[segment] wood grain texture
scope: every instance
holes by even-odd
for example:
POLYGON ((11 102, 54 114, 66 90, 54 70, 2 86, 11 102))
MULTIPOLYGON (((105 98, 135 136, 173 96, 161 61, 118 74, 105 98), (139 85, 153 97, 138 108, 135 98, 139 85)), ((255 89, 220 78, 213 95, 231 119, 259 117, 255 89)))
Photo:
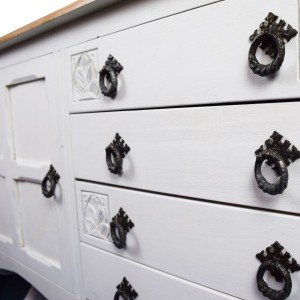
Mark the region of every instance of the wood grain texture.
MULTIPOLYGON (((281 134, 297 147, 300 145, 298 112, 300 108, 300 102, 288 103, 222 106, 195 108, 183 108, 84 114, 71 115, 74 171, 75 177, 94 181, 198 198, 265 208, 295 212, 300 212, 300 187, 298 183, 300 178, 300 160, 289 166, 289 181, 287 189, 280 195, 273 196, 265 194, 257 187, 254 174, 255 152, 275 130, 281 134), (117 131, 131 148, 123 161, 123 172, 121 176, 110 173, 106 165, 105 148, 113 139, 117 131)), ((265 173, 271 168, 263 168, 265 173)), ((273 175, 272 170, 268 176, 273 175)))
MULTIPOLYGON (((127 248, 119 250, 112 243, 108 243, 99 239, 90 239, 81 232, 81 240, 102 249, 176 276, 242 299, 263 299, 256 286, 255 277, 261 262, 254 256, 277 240, 289 251, 296 260, 300 257, 299 243, 296 238, 300 222, 300 218, 271 213, 186 200, 115 188, 78 182, 77 190, 87 190, 108 195, 111 212, 111 216, 121 207, 126 211, 136 226, 127 234, 127 248)), ((96 257, 96 250, 94 259, 83 254, 83 261, 92 260, 84 268, 88 274, 96 276, 98 268, 92 265, 92 261, 107 261, 96 257)), ((298 273, 292 275, 294 284, 291 299, 296 300, 299 294, 298 273)), ((101 269, 119 268, 119 263, 113 262, 110 267, 101 269)), ((159 297, 156 299, 170 299, 167 297, 159 297)), ((171 299, 184 299, 179 296, 171 299)), ((105 272, 105 276, 114 272, 105 272)))
POLYGON ((106 299, 112 299, 117 290, 116 287, 122 280, 125 276, 136 291, 141 299, 148 300, 156 299, 163 300, 167 299, 180 300, 196 300, 200 299, 219 300, 233 300, 237 298, 191 283, 147 267, 110 254, 96 249, 87 245, 81 244, 82 258, 82 262, 85 281, 84 296, 91 300, 106 299))
MULTIPOLYGON (((62 151, 60 146, 62 142, 60 112, 62 103, 57 100, 56 93, 54 56, 50 54, 18 64, 1 71, 0 83, 1 87, 0 96, 4 103, 4 109, 3 114, 7 117, 5 136, 8 149, 4 152, 6 168, 5 172, 8 197, 14 211, 11 215, 11 222, 15 225, 10 228, 13 245, 1 245, 1 251, 9 255, 37 273, 67 290, 72 292, 73 286, 70 268, 70 250, 63 241, 68 238, 66 219, 66 203, 63 198, 67 190, 61 189, 64 182, 64 168, 62 162, 62 151), (42 194, 41 183, 49 168, 51 162, 62 176, 56 189, 55 197, 46 200, 42 194)), ((4 227, 0 233, 6 234, 4 227)), ((49 290, 45 295, 50 295, 49 290)), ((4 210, 6 205, 2 205, 4 210)))
MULTIPOLYGON (((117 109, 146 108, 169 106, 232 102, 236 101, 265 100, 295 98, 300 97, 297 67, 298 54, 297 45, 297 38, 292 39, 286 46, 286 53, 284 61, 279 72, 271 77, 263 78, 253 73, 248 64, 248 54, 251 43, 248 38, 264 19, 270 11, 276 13, 288 23, 293 25, 298 31, 297 9, 297 1, 268 0, 257 3, 252 1, 229 0, 192 10, 127 30, 115 33, 74 47, 67 51, 71 54, 98 48, 98 59, 99 65, 95 67, 100 70, 110 53, 125 67, 118 77, 118 91, 114 101, 100 93, 100 98, 89 101, 74 102, 71 95, 72 87, 68 88, 71 112, 100 111, 117 109), (239 14, 232 14, 238 10, 239 14)), ((67 66, 66 70, 70 73, 71 68, 67 66)), ((70 74, 68 81, 72 82, 70 74)))

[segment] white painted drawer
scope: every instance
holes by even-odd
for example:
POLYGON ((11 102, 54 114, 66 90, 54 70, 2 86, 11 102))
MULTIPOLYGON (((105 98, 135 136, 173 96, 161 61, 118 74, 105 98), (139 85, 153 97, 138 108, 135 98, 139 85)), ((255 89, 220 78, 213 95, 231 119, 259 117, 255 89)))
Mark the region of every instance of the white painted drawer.
MULTIPOLYGON (((75 177, 88 180, 141 189, 205 199, 265 208, 295 212, 300 212, 300 188, 299 184, 300 176, 300 161, 296 161, 288 167, 289 175, 288 187, 282 194, 273 196, 263 193, 258 187, 254 177, 255 152, 275 130, 279 132, 294 145, 300 147, 299 118, 300 102, 286 103, 189 108, 81 114, 71 115, 74 171, 75 177), (117 131, 131 148, 123 161, 123 175, 112 174, 107 167, 105 149, 113 140, 117 131)), ((270 168, 266 167, 270 174, 275 174, 270 168)))
POLYGON ((265 78, 253 74, 248 65, 248 54, 251 43, 248 38, 262 23, 269 12, 273 12, 297 29, 298 25, 297 14, 298 4, 297 0, 286 1, 282 0, 254 0, 250 1, 242 0, 227 0, 164 18, 112 34, 72 47, 67 51, 70 110, 73 112, 167 106, 254 100, 295 98, 300 96, 297 69, 298 63, 297 38, 293 38, 286 46, 285 61, 276 76, 265 78), (110 53, 121 63, 124 68, 118 77, 118 94, 114 100, 101 94, 99 87, 99 73, 110 53))
POLYGON ((92 247, 82 244, 81 246, 84 281, 85 296, 90 300, 108 299, 112 299, 117 291, 116 286, 120 284, 124 276, 129 282, 139 295, 137 299, 150 300, 170 300, 168 299, 178 300, 195 299, 224 300, 237 299, 220 293, 180 279, 147 267, 132 262, 108 253, 100 251, 92 247))
MULTIPOLYGON (((80 233, 81 241, 132 260, 176 276, 243 299, 263 299, 256 286, 256 274, 260 264, 255 255, 276 241, 281 242, 297 261, 300 257, 299 240, 295 237, 299 234, 300 222, 299 217, 290 216, 274 213, 232 207, 151 194, 89 183, 77 182, 76 187, 80 233), (124 250, 116 248, 109 239, 102 235, 104 226, 109 227, 109 223, 112 217, 116 215, 121 206, 135 225, 127 235, 127 246, 124 250)), ((85 273, 90 272, 89 277, 96 277, 92 279, 100 290, 101 281, 99 276, 116 276, 114 281, 125 275, 118 272, 117 276, 108 274, 113 274, 109 267, 97 267, 96 258, 91 254, 84 251, 83 258, 85 273)), ((290 299, 296 300, 300 291, 300 277, 298 273, 292 274, 293 288, 290 299)), ((99 259, 99 264, 109 264, 109 259, 99 259)), ((112 268, 118 269, 119 265, 111 262, 112 268)), ((139 275, 146 285, 148 281, 139 275)))

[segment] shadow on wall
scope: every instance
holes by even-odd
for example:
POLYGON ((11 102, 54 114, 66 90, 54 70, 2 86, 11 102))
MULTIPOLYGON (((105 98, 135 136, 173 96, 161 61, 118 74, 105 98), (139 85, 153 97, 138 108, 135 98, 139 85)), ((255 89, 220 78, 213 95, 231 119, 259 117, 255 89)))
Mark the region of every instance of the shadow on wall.
POLYGON ((31 286, 28 282, 18 275, 14 273, 10 272, 3 272, 0 269, 0 300, 48 300, 43 296, 31 286))

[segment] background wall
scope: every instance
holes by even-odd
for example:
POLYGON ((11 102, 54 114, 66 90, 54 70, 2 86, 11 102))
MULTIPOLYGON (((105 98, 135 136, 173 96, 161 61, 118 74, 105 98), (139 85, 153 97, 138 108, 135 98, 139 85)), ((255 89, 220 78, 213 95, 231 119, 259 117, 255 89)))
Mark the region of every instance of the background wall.
POLYGON ((59 9, 67 5, 77 1, 71 0, 7 0, 3 2, 0 11, 0 37, 7 34, 38 19, 59 9))

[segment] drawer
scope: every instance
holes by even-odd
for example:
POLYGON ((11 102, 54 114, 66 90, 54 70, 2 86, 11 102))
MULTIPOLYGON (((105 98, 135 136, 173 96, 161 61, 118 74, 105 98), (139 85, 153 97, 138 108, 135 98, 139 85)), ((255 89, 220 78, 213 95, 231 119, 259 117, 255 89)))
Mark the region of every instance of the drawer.
MULTIPOLYGON (((246 299, 263 299, 256 287, 256 274, 260 264, 255 255, 276 241, 281 242, 296 260, 300 258, 299 242, 296 238, 300 224, 299 217, 214 204, 171 197, 81 182, 76 182, 76 189, 81 241, 139 263, 239 298, 246 299), (116 215, 121 206, 135 226, 127 234, 126 248, 117 249, 111 241, 109 222, 116 215)), ((300 291, 300 276, 296 273, 292 274, 293 286, 291 298, 295 300, 300 291)), ((91 260, 90 264, 95 265, 91 255, 87 255, 83 260, 91 260)), ((101 270, 110 270, 101 266, 101 270)), ((108 263, 103 258, 102 263, 108 263)))
POLYGON ((238 299, 233 297, 205 288, 158 271, 132 262, 83 244, 81 246, 85 296, 90 300, 107 299, 112 299, 117 291, 116 286, 119 285, 124 277, 126 278, 138 294, 138 299, 150 300, 155 299, 159 300, 168 299, 180 300, 191 299, 189 300, 198 299, 223 300, 238 299))
MULTIPOLYGON (((300 212, 300 187, 298 183, 300 179, 300 161, 296 161, 288 167, 289 177, 287 189, 281 194, 273 196, 262 192, 258 187, 254 174, 255 152, 275 130, 281 134, 296 146, 300 147, 299 125, 300 121, 298 115, 300 108, 300 102, 291 102, 287 103, 222 106, 215 107, 183 108, 82 114, 71 115, 74 171, 76 178, 135 188, 210 200, 295 212, 300 212), (112 174, 107 168, 105 149, 113 140, 117 131, 131 149, 123 160, 123 170, 121 175, 112 174)), ((262 166, 267 175, 274 175, 272 168, 262 166)))
MULTIPOLYGON (((75 46, 67 52, 68 67, 70 110, 74 112, 136 108, 202 104, 209 103, 271 99, 299 98, 297 38, 293 38, 286 46, 285 58, 280 70, 275 76, 263 77, 253 74, 248 65, 248 54, 251 43, 248 38, 259 26, 270 12, 274 13, 297 29, 298 23, 297 15, 298 5, 296 0, 287 1, 281 0, 250 1, 232 0, 227 0, 177 14, 112 34, 75 46), (116 97, 112 99, 101 94, 99 86, 99 72, 105 63, 109 54, 113 55, 124 68, 118 76, 118 89, 116 97)), ((267 63, 261 54, 261 63, 267 63)))

